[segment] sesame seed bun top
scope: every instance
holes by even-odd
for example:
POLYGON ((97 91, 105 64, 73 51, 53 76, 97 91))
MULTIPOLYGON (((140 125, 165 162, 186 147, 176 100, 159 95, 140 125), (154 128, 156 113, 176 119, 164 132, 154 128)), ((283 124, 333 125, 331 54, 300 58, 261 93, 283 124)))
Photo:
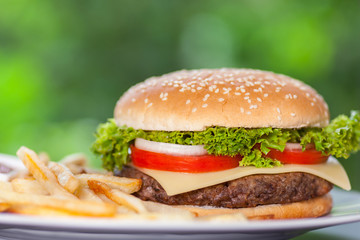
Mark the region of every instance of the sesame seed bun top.
POLYGON ((137 129, 150 130, 181 131, 200 131, 210 126, 238 127, 251 128, 271 127, 280 128, 325 127, 329 122, 329 113, 327 104, 319 94, 308 85, 287 76, 265 71, 248 69, 223 69, 183 70, 151 78, 130 88, 117 102, 114 113, 115 120, 119 126, 124 125, 137 129))

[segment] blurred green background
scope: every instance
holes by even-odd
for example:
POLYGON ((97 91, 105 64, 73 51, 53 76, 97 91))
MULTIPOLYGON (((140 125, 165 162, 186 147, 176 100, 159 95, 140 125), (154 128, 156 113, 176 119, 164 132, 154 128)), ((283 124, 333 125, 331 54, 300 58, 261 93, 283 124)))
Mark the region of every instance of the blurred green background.
MULTIPOLYGON (((122 93, 132 85, 148 77, 186 68, 242 67, 263 69, 286 74, 302 80, 317 89, 329 104, 332 117, 360 108, 360 1, 302 0, 241 0, 237 1, 185 0, 61 0, 0 0, 0 152, 14 154, 21 144, 39 151, 47 151, 55 161, 73 152, 84 152, 92 159, 95 166, 101 166, 91 155, 89 150, 97 124, 111 117, 115 103, 122 93)), ((349 173, 354 188, 360 191, 360 155, 358 154, 343 162, 349 173)))

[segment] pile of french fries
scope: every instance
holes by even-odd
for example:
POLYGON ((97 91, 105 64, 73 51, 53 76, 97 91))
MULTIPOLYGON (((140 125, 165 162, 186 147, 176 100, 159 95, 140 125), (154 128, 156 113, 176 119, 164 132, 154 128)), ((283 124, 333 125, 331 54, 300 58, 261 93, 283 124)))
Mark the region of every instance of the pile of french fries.
MULTIPOLYGON (((25 147, 21 147, 16 154, 26 167, 27 171, 18 173, 17 176, 9 181, 0 181, 0 212, 44 216, 71 216, 94 217, 102 217, 128 219, 144 219, 155 220, 160 219, 201 220, 187 210, 158 203, 143 201, 130 194, 139 190, 142 184, 141 180, 114 176, 110 173, 99 173, 88 168, 86 157, 80 154, 72 155, 65 158, 59 162, 51 162, 48 155, 43 153, 38 155, 33 151, 25 147)), ((229 216, 216 216, 202 220, 222 220, 229 221, 229 216)), ((242 216, 235 215, 230 218, 232 220, 243 220, 242 216)))

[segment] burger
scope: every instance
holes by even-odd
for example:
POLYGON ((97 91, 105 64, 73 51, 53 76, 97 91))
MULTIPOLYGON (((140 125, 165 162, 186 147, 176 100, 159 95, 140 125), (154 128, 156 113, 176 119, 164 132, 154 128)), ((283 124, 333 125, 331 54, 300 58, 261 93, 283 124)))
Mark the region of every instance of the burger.
POLYGON ((302 82, 287 76, 266 71, 247 69, 225 69, 182 70, 156 77, 152 77, 130 88, 117 102, 114 112, 114 117, 99 126, 92 149, 102 160, 104 168, 120 176, 142 179, 142 188, 134 194, 141 199, 186 208, 199 215, 221 214, 239 212, 251 219, 276 219, 317 217, 330 213, 332 206, 332 200, 329 193, 334 184, 346 190, 350 190, 350 184, 346 173, 341 165, 335 158, 348 158, 350 154, 360 149, 360 112, 352 111, 350 116, 341 115, 330 122, 328 106, 324 100, 314 89, 302 82))

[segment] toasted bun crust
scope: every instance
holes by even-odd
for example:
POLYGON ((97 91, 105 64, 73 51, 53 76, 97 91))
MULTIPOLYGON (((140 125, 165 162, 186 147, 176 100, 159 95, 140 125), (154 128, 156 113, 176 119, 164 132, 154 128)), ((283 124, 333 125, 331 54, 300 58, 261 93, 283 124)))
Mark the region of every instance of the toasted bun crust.
POLYGON ((332 199, 330 194, 326 194, 326 195, 305 201, 298 202, 286 204, 277 204, 267 205, 250 208, 240 208, 236 209, 224 208, 206 208, 194 206, 187 206, 183 205, 177 207, 181 208, 186 209, 193 213, 197 216, 201 217, 215 215, 236 213, 240 213, 247 217, 250 220, 280 219, 310 218, 323 216, 327 214, 331 211, 332 205, 332 199))
POLYGON ((153 77, 130 88, 119 100, 115 108, 114 116, 118 125, 126 125, 135 129, 175 131, 200 131, 210 126, 238 127, 251 128, 267 127, 282 128, 323 127, 329 123, 329 114, 327 105, 323 99, 314 89, 299 81, 286 76, 265 71, 246 69, 202 69, 200 70, 184 70, 171 73, 158 77, 153 77))

